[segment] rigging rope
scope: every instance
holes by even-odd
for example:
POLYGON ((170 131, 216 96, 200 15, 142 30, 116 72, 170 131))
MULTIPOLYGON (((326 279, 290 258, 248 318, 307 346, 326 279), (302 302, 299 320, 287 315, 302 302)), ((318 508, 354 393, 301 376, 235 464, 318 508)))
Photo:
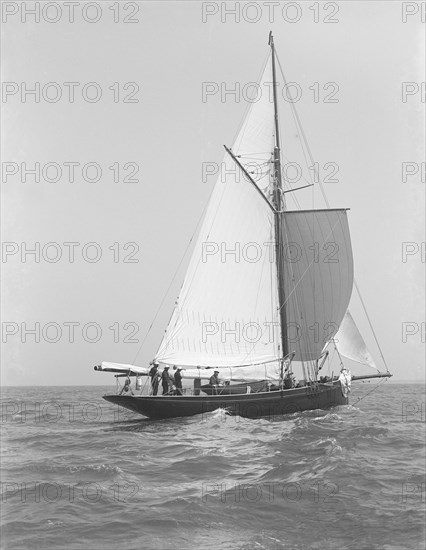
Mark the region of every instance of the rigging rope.
POLYGON ((382 378, 372 389, 363 396, 359 397, 358 400, 351 406, 354 406, 378 388, 378 386, 386 382, 390 379, 386 378, 382 378))
POLYGON ((354 284, 359 296, 362 305, 371 329, 376 343, 378 347, 381 357, 388 373, 389 373, 389 370, 382 351, 372 324, 362 297, 357 283, 355 279, 354 280, 354 284))

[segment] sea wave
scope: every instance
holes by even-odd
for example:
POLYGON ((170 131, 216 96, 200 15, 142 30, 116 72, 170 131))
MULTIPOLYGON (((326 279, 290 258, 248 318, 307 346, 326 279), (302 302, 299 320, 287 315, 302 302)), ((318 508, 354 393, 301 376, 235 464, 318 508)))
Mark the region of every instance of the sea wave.
POLYGON ((99 388, 81 388, 81 401, 76 389, 55 390, 55 406, 49 407, 50 390, 23 390, 8 396, 8 415, 3 421, 4 442, 2 450, 2 544, 4 548, 92 550, 134 550, 142 548, 164 550, 178 547, 184 550, 209 549, 324 550, 384 550, 419 549, 424 540, 424 434, 421 413, 424 396, 419 388, 388 385, 353 406, 347 405, 324 411, 308 411, 291 414, 284 419, 250 419, 230 416, 223 409, 195 417, 157 421, 151 421, 132 413, 118 413, 115 407, 103 407, 99 388), (36 417, 36 391, 45 410, 68 410, 71 403, 81 402, 76 411, 90 410, 84 403, 92 403, 100 413, 98 420, 79 414, 71 418, 63 414, 55 423, 45 415, 36 417), (417 419, 402 417, 400 407, 390 407, 390 403, 407 401, 412 405, 410 411, 419 410, 417 419), (27 415, 15 410, 13 403, 28 401, 27 415))

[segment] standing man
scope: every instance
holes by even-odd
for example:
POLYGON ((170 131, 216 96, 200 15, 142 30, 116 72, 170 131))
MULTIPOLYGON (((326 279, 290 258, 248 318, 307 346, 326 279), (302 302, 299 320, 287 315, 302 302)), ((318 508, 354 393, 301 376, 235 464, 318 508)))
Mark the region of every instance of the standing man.
POLYGON ((163 395, 168 395, 171 387, 171 381, 169 373, 169 366, 165 366, 162 375, 162 383, 163 395))
POLYGON ((175 394, 178 395, 183 395, 182 388, 182 373, 181 375, 182 368, 178 367, 174 377, 175 381, 175 388, 176 386, 175 394))
POLYGON ((152 367, 149 372, 149 375, 151 379, 152 391, 154 396, 156 396, 158 392, 159 380, 160 376, 158 372, 158 363, 154 363, 152 367))

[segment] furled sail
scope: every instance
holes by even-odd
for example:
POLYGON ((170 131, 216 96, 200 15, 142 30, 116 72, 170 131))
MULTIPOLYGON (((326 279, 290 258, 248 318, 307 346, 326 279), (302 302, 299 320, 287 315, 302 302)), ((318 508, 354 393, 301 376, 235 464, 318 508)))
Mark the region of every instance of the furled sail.
POLYGON ((346 211, 342 209, 289 211, 283 212, 283 270, 287 331, 289 351, 296 351, 295 361, 306 361, 318 359, 326 343, 337 333, 349 303, 353 284, 353 260, 346 211))
MULTIPOLYGON (((249 181, 231 157, 226 153, 189 265, 181 291, 155 359, 160 362, 185 366, 239 366, 260 364, 274 361, 280 356, 277 272, 273 254, 274 230, 274 214, 267 202, 260 196, 259 189, 269 185, 269 172, 262 177, 258 189, 249 181)), ((270 159, 273 149, 273 104, 265 82, 272 82, 269 59, 259 85, 262 93, 258 101, 252 103, 231 151, 250 172, 247 163, 251 154, 262 153, 255 158, 270 159)))
POLYGON ((352 360, 369 366, 378 369, 349 311, 349 309, 346 313, 335 338, 337 348, 340 354, 352 360))
POLYGON ((102 362, 101 365, 95 366, 95 370, 99 371, 112 372, 124 374, 143 375, 147 375, 149 371, 149 368, 126 364, 122 364, 110 362, 102 362))

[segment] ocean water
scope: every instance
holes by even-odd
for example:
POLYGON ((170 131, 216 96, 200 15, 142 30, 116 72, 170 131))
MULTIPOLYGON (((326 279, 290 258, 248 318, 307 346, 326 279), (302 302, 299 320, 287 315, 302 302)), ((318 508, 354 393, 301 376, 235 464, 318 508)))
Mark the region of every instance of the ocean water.
POLYGON ((2 396, 2 549, 67 549, 84 550, 197 549, 376 550, 425 549, 425 399, 423 386, 384 383, 371 393, 374 383, 353 385, 351 404, 326 411, 308 411, 283 418, 250 420, 228 416, 221 410, 200 416, 154 422, 109 404, 100 397, 109 390, 104 387, 62 387, 4 388, 2 396))

